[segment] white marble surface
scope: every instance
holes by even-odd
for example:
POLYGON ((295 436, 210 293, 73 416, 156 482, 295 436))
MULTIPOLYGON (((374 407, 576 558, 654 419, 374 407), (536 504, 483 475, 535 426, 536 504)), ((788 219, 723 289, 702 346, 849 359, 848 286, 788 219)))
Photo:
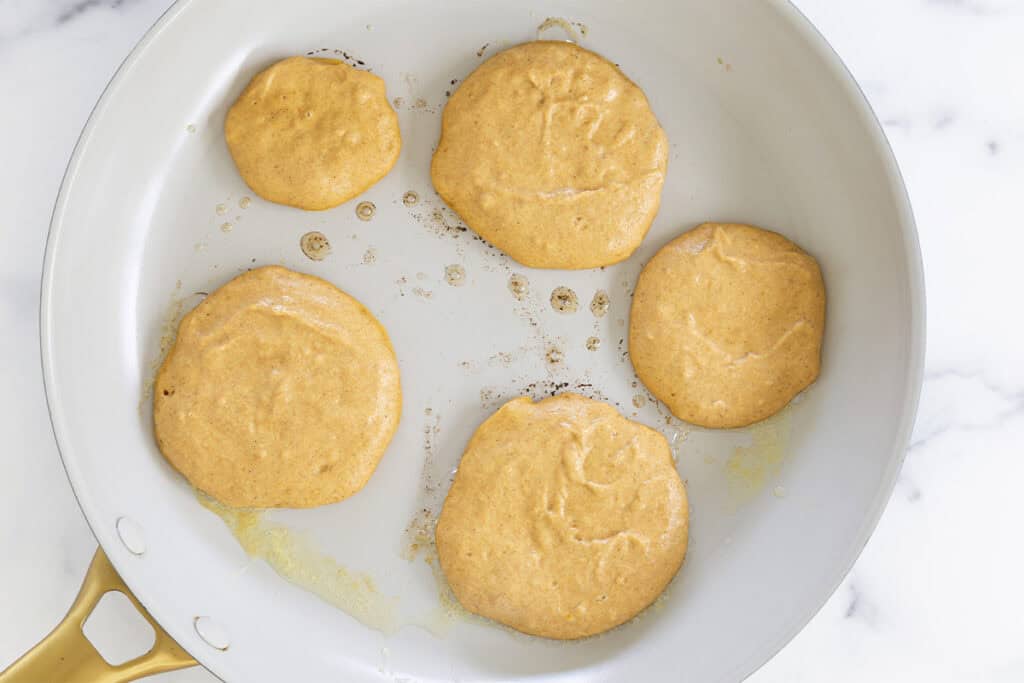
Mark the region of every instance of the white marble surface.
MULTIPOLYGON (((903 474, 881 524, 848 578, 811 624, 752 680, 761 683, 876 681, 993 683, 1024 681, 1024 557, 1017 502, 1024 473, 1024 323, 1020 274, 1024 232, 1018 200, 1024 181, 1024 0, 799 0, 799 5, 833 44, 862 85, 887 130, 906 178, 917 216, 924 255, 929 305, 927 371, 917 427, 903 474)), ((96 545, 72 495, 52 439, 43 396, 38 357, 37 306, 41 260, 52 205, 68 156, 93 104, 123 57, 168 4, 167 0, 0 0, 0 207, 4 207, 0 230, 0 436, 0 669, 55 625, 72 599, 96 545)), ((131 642, 133 628, 114 617, 97 626, 110 639, 131 642)), ((158 680, 179 683, 216 680, 196 669, 162 675, 158 680)))

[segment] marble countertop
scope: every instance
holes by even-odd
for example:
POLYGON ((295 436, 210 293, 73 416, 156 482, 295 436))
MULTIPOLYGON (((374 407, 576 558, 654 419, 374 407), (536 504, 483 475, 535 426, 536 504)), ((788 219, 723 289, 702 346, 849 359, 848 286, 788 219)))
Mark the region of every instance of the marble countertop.
MULTIPOLYGON (((759 683, 894 681, 999 683, 1024 681, 1024 545, 1013 516, 1024 474, 1024 322, 1020 274, 1024 232, 1017 200, 1024 185, 1024 39, 1024 2, 1017 0, 801 0, 797 3, 834 46, 860 82, 885 127, 906 178, 919 225, 928 291, 928 352, 920 413, 904 470, 879 527, 847 579, 813 621, 783 652, 750 679, 759 683)), ((39 364, 37 315, 41 261, 52 205, 74 143, 92 107, 118 64, 168 4, 168 0, 5 0, 0 3, 0 78, 5 94, 0 111, 0 202, 6 217, 0 226, 0 353, 4 381, 0 390, 0 431, 6 444, 0 453, 0 670, 41 638, 58 621, 72 601, 96 544, 74 500, 54 444, 45 406, 39 364)), ((90 635, 123 646, 139 639, 134 626, 113 611, 91 628, 90 635)), ((169 683, 208 682, 216 679, 199 668, 154 677, 169 683)))

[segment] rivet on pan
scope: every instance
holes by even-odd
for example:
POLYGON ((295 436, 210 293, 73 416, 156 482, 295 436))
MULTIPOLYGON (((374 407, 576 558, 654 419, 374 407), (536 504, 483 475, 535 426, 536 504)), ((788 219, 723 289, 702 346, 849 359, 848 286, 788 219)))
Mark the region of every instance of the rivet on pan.
POLYGON ((126 548, 135 555, 140 556, 146 552, 146 546, 144 534, 140 525, 130 518, 121 516, 116 522, 116 529, 120 539, 126 548))
POLYGON ((222 651, 226 651, 230 645, 230 641, 225 629, 209 616, 199 616, 194 618, 194 628, 202 640, 215 649, 222 651))

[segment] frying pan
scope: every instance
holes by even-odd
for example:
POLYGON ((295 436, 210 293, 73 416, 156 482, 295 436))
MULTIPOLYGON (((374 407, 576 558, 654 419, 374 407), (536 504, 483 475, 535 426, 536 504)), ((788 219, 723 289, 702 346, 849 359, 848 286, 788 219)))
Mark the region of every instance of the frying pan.
MULTIPOLYGON (((82 509, 122 585, 97 557, 99 580, 55 638, 66 660, 95 587, 130 590, 163 630, 156 658, 106 674, 116 681, 197 661, 228 681, 339 680, 738 681, 764 663, 808 621, 839 583, 864 545, 893 489, 912 424, 921 380, 924 303, 919 247, 904 186, 882 132, 858 88, 828 45, 790 4, 776 0, 493 1, 393 2, 226 0, 215 3, 183 0, 170 9, 125 61, 93 112, 73 155, 55 209, 45 258, 41 310, 44 379, 55 436, 82 509), (668 436, 692 500, 691 544, 686 564, 661 600, 632 622, 599 637, 563 644, 525 636, 460 613, 449 601, 421 532, 441 503, 462 449, 475 427, 506 398, 564 390, 596 395, 668 436), (366 489, 344 502, 312 510, 279 510, 253 517, 284 546, 243 544, 161 457, 152 438, 148 385, 177 318, 210 291, 250 266, 272 263, 325 277, 364 302, 389 330, 401 365, 405 398, 400 430, 366 489), (582 272, 526 270, 468 232, 432 192, 428 170, 445 98, 481 61, 502 48, 538 37, 575 40, 613 60, 646 91, 672 145, 661 211, 641 248, 623 264, 582 272), (642 264, 671 237, 706 220, 753 223, 782 232, 819 259, 829 291, 822 378, 782 414, 748 430, 708 431, 678 423, 635 381, 625 343, 631 289, 642 264), (405 146, 396 169, 357 200, 327 212, 311 213, 263 202, 249 193, 234 169, 221 135, 224 112, 252 75, 275 60, 296 53, 343 59, 383 76, 399 113, 405 146), (312 230, 326 235, 332 252, 319 262, 303 255, 299 238, 312 230), (559 314, 548 303, 553 288, 573 288, 581 302, 577 313, 559 314), (586 306, 600 289, 610 297, 609 313, 598 318, 586 306), (465 285, 453 286, 445 280, 446 265, 465 268, 465 285), (508 289, 513 274, 530 283, 521 300, 508 289), (374 204, 369 221, 354 210, 360 200, 374 204)), ((53 666, 52 647, 14 665, 5 680, 33 680, 26 666, 53 666)))

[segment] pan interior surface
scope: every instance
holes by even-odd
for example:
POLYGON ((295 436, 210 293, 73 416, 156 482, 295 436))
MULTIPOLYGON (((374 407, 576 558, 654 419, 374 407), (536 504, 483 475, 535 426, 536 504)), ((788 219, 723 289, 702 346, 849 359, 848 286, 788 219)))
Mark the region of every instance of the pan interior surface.
POLYGON ((834 589, 864 545, 891 491, 916 409, 923 345, 923 290, 916 234, 901 180, 881 131, 852 80, 827 45, 789 4, 758 0, 643 2, 388 2, 227 0, 175 4, 129 57, 97 106, 72 159, 55 211, 45 263, 42 309, 44 374, 55 434, 76 495, 98 539, 129 586, 172 636, 218 676, 233 681, 509 680, 740 680, 766 661, 806 623, 834 589), (365 304, 387 329, 401 365, 404 405, 399 429, 370 484, 346 502, 315 509, 273 511, 259 523, 286 531, 274 551, 296 560, 298 587, 247 554, 228 528, 162 458, 152 438, 149 386, 176 320, 206 294, 247 268, 274 263, 326 278, 365 304), (564 390, 600 397, 668 436, 691 501, 691 539, 686 563, 663 597, 634 621, 599 637, 564 644, 528 637, 463 614, 450 603, 429 548, 429 530, 466 442, 478 424, 507 399, 564 390), (432 191, 428 170, 448 92, 495 51, 538 37, 575 40, 617 63, 646 93, 670 141, 669 171, 658 216, 639 250, 622 264, 589 271, 541 271, 522 267, 468 232, 432 191), (795 404, 760 426, 727 432, 692 428, 673 419, 636 381, 626 351, 630 296, 640 268, 667 240, 704 221, 745 222, 779 231, 818 258, 829 294, 822 376, 795 404), (225 110, 254 74, 276 60, 297 53, 347 60, 384 78, 400 119, 404 148, 393 172, 358 198, 328 212, 306 212, 261 201, 239 179, 223 139, 225 110), (121 516, 133 519, 145 536, 147 552, 135 557, 119 541, 114 527, 121 516), (196 617, 214 619, 231 641, 224 652, 207 646, 193 630, 196 617), (299 242, 310 231, 323 232, 332 248, 323 261, 306 258, 299 242), (549 298, 557 287, 571 288, 580 302, 575 314, 554 311, 549 298), (591 314, 589 302, 602 289, 611 300, 605 316, 591 314), (514 275, 529 284, 519 298, 509 288, 514 275), (356 214, 362 201, 375 205, 370 221, 356 214), (450 266, 461 266, 464 282, 452 284, 450 266))

